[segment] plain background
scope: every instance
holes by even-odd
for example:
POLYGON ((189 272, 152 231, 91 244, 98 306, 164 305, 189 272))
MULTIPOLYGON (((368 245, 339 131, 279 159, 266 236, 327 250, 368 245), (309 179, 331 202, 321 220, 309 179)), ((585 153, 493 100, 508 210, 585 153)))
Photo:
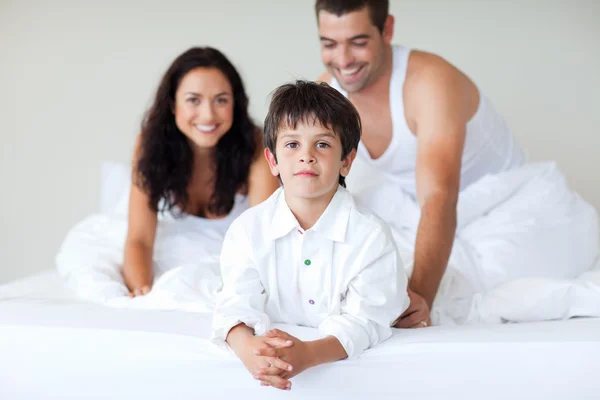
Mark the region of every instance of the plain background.
MULTIPOLYGON (((103 159, 129 163, 133 144, 143 114, 164 71, 178 54, 192 46, 209 45, 221 49, 237 66, 244 79, 251 101, 251 112, 257 122, 262 123, 267 107, 268 94, 278 85, 296 78, 315 79, 323 70, 312 0, 76 1, 0 0, 0 178, 2 193, 0 203, 0 283, 54 266, 54 257, 67 231, 79 220, 98 210, 100 198, 100 167, 103 159)), ((600 1, 592 0, 391 0, 391 13, 397 18, 394 42, 440 54, 467 73, 507 119, 517 139, 529 152, 531 160, 556 160, 573 188, 596 207, 600 209, 600 179, 596 161, 600 145, 600 1)))

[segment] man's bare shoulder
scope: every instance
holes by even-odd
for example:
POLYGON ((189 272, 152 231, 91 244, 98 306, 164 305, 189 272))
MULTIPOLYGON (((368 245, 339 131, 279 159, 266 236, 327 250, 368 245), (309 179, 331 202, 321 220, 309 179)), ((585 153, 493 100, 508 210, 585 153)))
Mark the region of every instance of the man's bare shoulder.
POLYGON ((330 73, 329 72, 325 72, 318 78, 317 78, 316 82, 323 82, 329 84, 331 81, 332 77, 330 73))
POLYGON ((406 76, 406 83, 410 85, 415 85, 419 86, 423 84, 428 84, 432 82, 440 82, 467 79, 466 75, 444 58, 438 55, 423 51, 415 50, 410 53, 406 76))
POLYGON ((416 115, 418 105, 431 104, 431 100, 438 99, 455 103, 468 120, 476 111, 479 101, 478 89, 468 76, 444 58, 435 54, 416 50, 411 52, 409 59, 404 87, 405 111, 408 118, 416 115))

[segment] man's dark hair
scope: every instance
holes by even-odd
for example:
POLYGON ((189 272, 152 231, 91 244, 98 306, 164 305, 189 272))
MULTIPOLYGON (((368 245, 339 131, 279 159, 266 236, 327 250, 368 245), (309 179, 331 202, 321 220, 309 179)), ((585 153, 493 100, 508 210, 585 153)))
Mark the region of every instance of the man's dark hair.
MULTIPOLYGON (((317 123, 332 130, 340 139, 342 146, 342 159, 346 158, 352 150, 357 149, 361 134, 361 122, 359 114, 351 102, 335 89, 324 83, 297 80, 295 83, 285 84, 277 88, 273 93, 272 98, 264 124, 264 146, 269 149, 276 159, 276 149, 277 135, 280 130, 287 127, 295 130, 298 123, 312 124, 317 123)), ((340 175, 339 184, 345 187, 345 178, 340 175)))
POLYGON ((320 11, 325 11, 339 17, 350 12, 358 11, 367 6, 369 13, 372 24, 378 28, 380 32, 383 32, 383 28, 389 12, 389 0, 317 0, 315 6, 317 17, 320 11))

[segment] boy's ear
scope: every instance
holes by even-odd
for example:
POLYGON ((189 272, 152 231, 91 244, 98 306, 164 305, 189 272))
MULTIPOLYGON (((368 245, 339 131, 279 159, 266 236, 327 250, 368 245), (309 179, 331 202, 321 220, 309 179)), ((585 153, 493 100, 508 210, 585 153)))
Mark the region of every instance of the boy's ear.
POLYGON ((267 148, 265 148, 264 151, 264 155, 268 163, 271 172, 273 176, 279 176, 279 171, 276 158, 274 154, 267 148))
POLYGON ((356 149, 352 149, 350 153, 342 160, 342 165, 340 169, 340 173, 343 177, 347 177, 350 171, 350 169, 356 157, 356 149))

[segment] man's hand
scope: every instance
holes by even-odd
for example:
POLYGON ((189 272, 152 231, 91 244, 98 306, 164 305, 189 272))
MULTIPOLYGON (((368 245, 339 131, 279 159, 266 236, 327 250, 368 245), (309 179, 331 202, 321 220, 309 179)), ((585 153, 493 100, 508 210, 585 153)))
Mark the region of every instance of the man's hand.
POLYGON ((265 333, 265 337, 272 339, 277 339, 288 342, 291 341, 292 345, 286 347, 270 348, 263 348, 255 350, 254 355, 278 359, 292 366, 292 369, 282 370, 276 366, 262 368, 259 372, 256 378, 261 381, 261 385, 277 387, 281 389, 291 389, 291 384, 290 379, 301 372, 312 366, 315 358, 312 354, 312 349, 309 342, 304 342, 293 336, 283 331, 274 329, 265 333), (282 380, 289 384, 281 388, 282 380))
POLYGON ((431 326, 430 311, 427 303, 423 297, 409 289, 408 293, 410 300, 410 304, 408 308, 399 318, 393 326, 397 328, 423 328, 429 326, 431 326))

